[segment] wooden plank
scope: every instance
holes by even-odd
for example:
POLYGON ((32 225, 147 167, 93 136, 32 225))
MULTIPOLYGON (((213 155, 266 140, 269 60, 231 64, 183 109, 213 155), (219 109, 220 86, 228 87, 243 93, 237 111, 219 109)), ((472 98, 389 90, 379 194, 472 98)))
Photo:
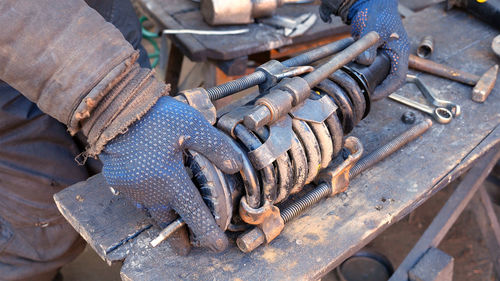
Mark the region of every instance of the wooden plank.
POLYGON ((476 165, 469 171, 440 211, 435 217, 430 225, 410 252, 389 280, 392 281, 404 281, 408 280, 408 273, 425 253, 429 248, 438 246, 448 231, 458 218, 490 172, 500 157, 500 149, 496 148, 491 151, 476 165))
POLYGON ((110 264, 124 259, 126 255, 114 255, 111 259, 106 257, 112 252, 138 235, 147 229, 151 226, 151 221, 144 213, 140 212, 130 203, 121 196, 112 194, 103 176, 99 174, 88 179, 87 181, 78 183, 54 195, 55 202, 59 210, 63 215, 91 246, 96 251, 98 255, 110 264))
MULTIPOLYGON (((159 230, 151 228, 116 250, 127 254, 122 271, 122 277, 128 280, 215 280, 239 279, 244 280, 313 280, 319 278, 366 244, 390 225, 400 219, 465 171, 482 155, 498 143, 500 138, 497 128, 500 123, 500 92, 497 86, 484 105, 470 101, 470 87, 434 77, 422 75, 423 79, 434 89, 439 96, 462 105, 463 114, 448 125, 436 125, 422 137, 352 181, 351 186, 346 192, 336 197, 324 200, 287 225, 281 235, 269 245, 260 248, 249 254, 243 254, 233 246, 224 253, 212 254, 200 249, 195 249, 186 257, 180 258, 171 252, 165 242, 161 245, 167 249, 151 249, 147 244, 159 230)), ((423 35, 432 35, 440 41, 433 58, 446 61, 451 64, 472 72, 489 68, 494 58, 489 49, 489 44, 496 31, 476 20, 456 11, 444 14, 441 6, 424 10, 405 22, 412 42, 416 41, 423 35), (450 26, 464 26, 471 32, 450 28, 450 26), (459 46, 460 50, 445 47, 444 41, 452 47, 459 46)), ((353 134, 361 139, 368 153, 408 128, 398 120, 409 109, 385 99, 373 104, 371 114, 355 128, 353 134)), ((411 88, 404 88, 401 93, 407 95, 415 95, 411 88)), ((424 117, 417 112, 418 119, 424 117)))
POLYGON ((193 11, 180 14, 173 16, 177 22, 185 28, 207 30, 224 30, 240 28, 250 28, 249 32, 244 34, 227 36, 217 36, 193 35, 205 48, 207 58, 217 60, 228 60, 285 46, 304 43, 331 36, 348 33, 349 27, 343 24, 339 18, 335 18, 331 24, 323 23, 319 18, 318 6, 314 5, 287 5, 277 10, 277 14, 285 16, 296 16, 308 12, 315 13, 318 17, 317 23, 303 35, 293 38, 286 37, 276 32, 274 28, 266 25, 252 24, 241 26, 221 26, 213 27, 205 23, 199 11, 193 11))

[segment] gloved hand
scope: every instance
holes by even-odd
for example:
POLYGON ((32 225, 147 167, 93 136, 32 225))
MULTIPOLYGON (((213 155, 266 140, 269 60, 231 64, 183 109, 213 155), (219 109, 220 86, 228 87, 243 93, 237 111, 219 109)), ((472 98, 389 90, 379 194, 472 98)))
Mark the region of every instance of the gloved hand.
POLYGON ((376 31, 380 35, 382 40, 379 45, 372 47, 357 58, 357 62, 361 64, 368 65, 373 62, 377 54, 377 49, 380 48, 391 60, 391 71, 389 75, 375 90, 372 96, 372 100, 379 100, 386 97, 390 94, 395 91, 405 83, 408 66, 410 43, 397 9, 397 0, 360 0, 356 1, 350 0, 322 0, 320 11, 321 18, 326 22, 331 21, 330 17, 332 13, 342 16, 347 23, 351 23, 351 34, 356 40, 371 31, 376 31))
POLYGON ((227 238, 223 232, 217 225, 214 219, 188 175, 183 164, 183 151, 189 149, 199 152, 205 156, 225 173, 235 173, 241 168, 241 159, 239 155, 232 147, 227 137, 210 125, 197 110, 170 97, 162 97, 141 119, 129 127, 128 131, 109 142, 101 153, 100 158, 104 164, 103 173, 109 184, 142 207, 146 208, 152 217, 160 226, 164 227, 176 217, 174 211, 180 215, 192 231, 194 245, 208 248, 216 252, 224 250, 228 243, 227 238))

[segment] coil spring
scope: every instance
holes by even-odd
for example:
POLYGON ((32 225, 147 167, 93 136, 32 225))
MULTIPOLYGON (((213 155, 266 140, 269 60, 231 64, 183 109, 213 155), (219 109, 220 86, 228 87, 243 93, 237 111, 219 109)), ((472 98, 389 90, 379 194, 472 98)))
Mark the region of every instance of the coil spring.
MULTIPOLYGON (((275 205, 285 200, 292 194, 300 192, 304 186, 312 182, 322 168, 327 167, 334 158, 338 156, 342 149, 344 136, 350 132, 366 115, 369 108, 365 93, 361 89, 353 78, 343 71, 339 70, 318 85, 312 92, 310 99, 317 99, 327 95, 338 107, 337 111, 331 115, 323 123, 316 123, 308 122, 297 119, 292 119, 292 146, 287 152, 282 154, 271 164, 259 170, 249 167, 259 180, 252 183, 258 185, 253 188, 261 191, 260 206, 267 202, 275 205)), ((198 173, 198 180, 204 184, 200 191, 215 217, 220 226, 225 226, 229 224, 228 230, 242 230, 230 221, 234 222, 235 216, 227 213, 227 204, 221 204, 229 200, 215 196, 221 191, 216 191, 216 186, 205 183, 215 182, 222 179, 212 172, 202 175, 198 173), (205 179, 200 181, 200 177, 205 179)), ((269 136, 269 131, 266 126, 254 131, 247 128, 242 124, 238 124, 234 130, 236 141, 243 149, 245 153, 255 150, 263 144, 269 136)), ((244 193, 242 186, 245 181, 240 179, 240 186, 232 191, 233 206, 236 207, 238 200, 234 198, 235 193, 240 194, 244 193)), ((234 175, 225 175, 226 181, 234 181, 234 175)), ((213 165, 206 160, 203 165, 213 165)), ((234 209, 232 214, 238 214, 234 209)), ((203 169, 208 171, 213 169, 203 169)))
MULTIPOLYGON (((340 69, 328 79, 319 84, 310 98, 314 100, 325 95, 329 96, 339 109, 322 123, 307 122, 297 119, 292 120, 293 136, 292 147, 285 153, 281 155, 270 165, 258 171, 263 196, 262 200, 275 204, 283 201, 290 195, 301 191, 304 186, 312 182, 322 168, 327 167, 331 161, 339 154, 343 145, 343 139, 366 114, 367 102, 361 89, 353 78, 340 69)), ((240 123, 234 130, 237 141, 245 147, 248 152, 256 149, 263 144, 269 135, 269 131, 265 127, 252 131, 240 123)))

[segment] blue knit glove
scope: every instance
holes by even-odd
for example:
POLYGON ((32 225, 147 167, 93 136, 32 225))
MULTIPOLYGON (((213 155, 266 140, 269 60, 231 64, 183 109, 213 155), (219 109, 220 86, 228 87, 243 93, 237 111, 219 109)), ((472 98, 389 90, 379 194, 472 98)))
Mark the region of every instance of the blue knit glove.
POLYGON ((196 151, 204 155, 225 173, 235 173, 241 168, 241 158, 231 145, 227 137, 210 125, 198 111, 193 108, 170 97, 162 97, 151 110, 129 128, 127 132, 117 137, 107 144, 100 157, 104 165, 103 172, 105 178, 111 186, 140 206, 144 207, 158 224, 163 228, 176 217, 176 212, 186 222, 193 234, 192 240, 194 245, 208 248, 216 252, 224 250, 229 243, 224 233, 217 225, 208 208, 204 203, 197 189, 190 179, 183 164, 183 152, 188 149, 196 151))
POLYGON ((387 96, 396 90, 405 83, 406 75, 408 71, 408 66, 410 43, 398 12, 398 0, 322 0, 320 11, 321 18, 326 22, 330 21, 331 14, 339 15, 346 22, 351 24, 351 33, 354 38, 358 39, 371 31, 376 31, 381 37, 381 43, 369 49, 357 58, 357 62, 361 64, 368 65, 373 62, 377 54, 377 49, 380 48, 391 60, 391 70, 390 74, 375 90, 372 96, 372 100, 379 100, 387 96))
POLYGON ((372 96, 372 100, 379 100, 386 97, 401 87, 405 82, 406 75, 408 71, 408 66, 410 43, 398 12, 398 4, 397 0, 359 0, 349 9, 348 19, 351 23, 351 33, 355 39, 363 36, 370 31, 376 31, 381 37, 383 41, 380 46, 373 47, 358 57, 357 62, 362 64, 369 65, 374 61, 377 54, 377 47, 391 59, 391 71, 389 75, 375 90, 372 96))

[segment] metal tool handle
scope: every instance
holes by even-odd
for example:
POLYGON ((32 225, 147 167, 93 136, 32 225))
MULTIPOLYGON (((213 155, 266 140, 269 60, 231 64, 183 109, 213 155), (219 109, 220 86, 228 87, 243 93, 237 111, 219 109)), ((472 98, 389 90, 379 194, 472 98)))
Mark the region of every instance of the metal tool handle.
POLYGON ((419 89, 427 100, 432 104, 437 107, 443 107, 447 109, 452 113, 454 117, 460 116, 461 112, 461 108, 459 105, 449 101, 438 99, 428 86, 422 82, 422 80, 417 76, 408 74, 406 78, 406 82, 415 84, 419 89))
POLYGON ((452 113, 448 109, 441 107, 432 108, 432 107, 422 104, 410 99, 394 93, 388 97, 400 103, 413 108, 419 110, 432 116, 438 123, 443 124, 447 124, 451 122, 453 117, 452 113))

